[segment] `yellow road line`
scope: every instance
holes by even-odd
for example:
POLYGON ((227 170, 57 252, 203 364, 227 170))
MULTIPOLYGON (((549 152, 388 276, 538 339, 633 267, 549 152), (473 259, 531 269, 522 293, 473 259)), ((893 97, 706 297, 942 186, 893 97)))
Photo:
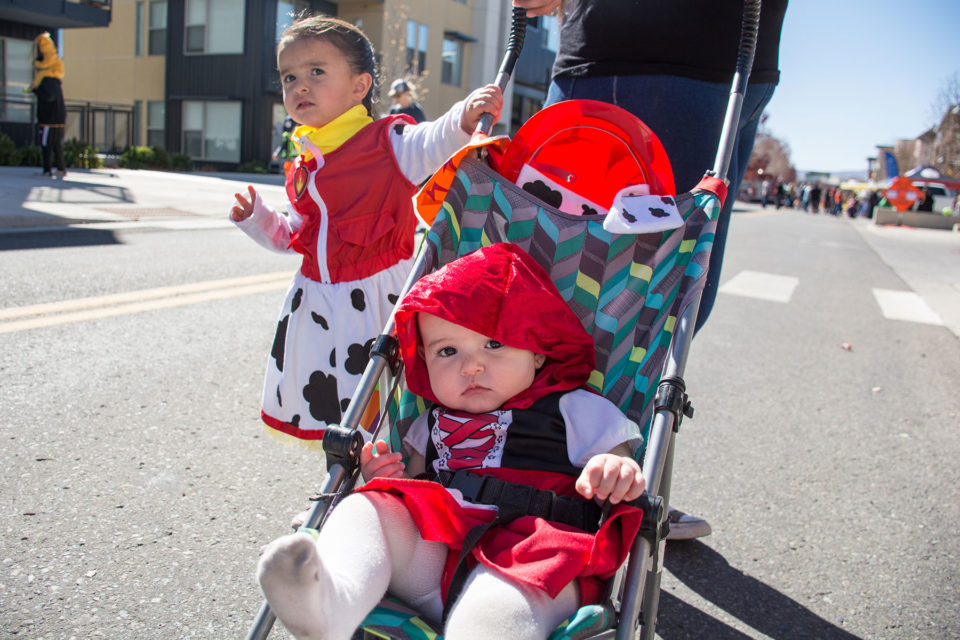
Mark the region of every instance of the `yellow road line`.
POLYGON ((198 282, 125 292, 121 293, 25 306, 0 309, 0 320, 52 313, 58 313, 75 310, 180 295, 236 286, 281 280, 289 283, 292 274, 288 272, 276 272, 259 275, 198 282))
MULTIPOLYGON (((80 311, 47 315, 10 322, 0 323, 0 334, 130 314, 153 310, 170 308, 214 300, 218 300, 275 290, 286 289, 289 285, 290 273, 283 273, 284 280, 276 279, 277 274, 272 274, 274 279, 237 286, 223 286, 225 283, 264 280, 265 276, 257 276, 196 283, 174 287, 165 287, 96 298, 87 298, 46 305, 36 305, 19 309, 50 307, 60 310, 69 309, 85 309, 80 311), (115 300, 120 298, 137 300, 131 303, 97 308, 88 308, 94 306, 93 300, 115 300), (196 292, 161 297, 156 293, 163 290, 190 291, 196 292), (220 288, 215 288, 213 283, 220 283, 220 288), (77 307, 71 303, 82 303, 77 307), (144 294, 137 298, 136 293, 144 294)), ((8 317, 19 317, 39 314, 35 312, 8 317)))

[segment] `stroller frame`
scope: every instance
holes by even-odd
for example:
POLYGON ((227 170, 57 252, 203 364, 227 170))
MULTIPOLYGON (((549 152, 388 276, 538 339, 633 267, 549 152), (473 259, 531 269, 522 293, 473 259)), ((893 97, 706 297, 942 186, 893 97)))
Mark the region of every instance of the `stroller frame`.
MULTIPOLYGON (((605 605, 612 609, 616 619, 614 627, 591 635, 591 639, 654 639, 667 534, 669 530, 667 519, 676 437, 684 416, 692 417, 693 410, 685 389, 683 377, 694 333, 701 294, 698 290, 677 320, 663 366, 654 403, 654 411, 642 463, 648 489, 638 503, 644 510, 643 525, 632 545, 627 561, 610 581, 605 605)), ((327 476, 302 528, 319 529, 332 507, 355 488, 359 473, 359 455, 365 439, 359 430, 361 418, 380 385, 380 417, 373 436, 377 439, 387 414, 387 404, 399 384, 402 368, 392 317, 371 347, 370 358, 340 425, 328 428, 322 442, 326 457, 327 476)), ((706 174, 725 183, 756 44, 761 0, 744 0, 739 53, 715 163, 706 174)), ((523 42, 525 10, 514 8, 514 26, 497 80, 501 89, 505 88, 523 42)), ((248 631, 247 640, 265 640, 276 619, 265 600, 248 631)), ((401 291, 400 299, 429 270, 422 251, 401 291)), ((484 116, 477 131, 488 132, 493 120, 484 116)))

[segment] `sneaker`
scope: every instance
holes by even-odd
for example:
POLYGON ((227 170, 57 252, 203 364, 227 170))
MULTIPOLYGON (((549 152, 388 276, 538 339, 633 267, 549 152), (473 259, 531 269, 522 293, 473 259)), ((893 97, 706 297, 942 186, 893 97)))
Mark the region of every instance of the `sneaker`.
POLYGON ((698 517, 689 515, 671 506, 668 512, 669 531, 666 540, 691 540, 709 535, 712 531, 710 524, 705 519, 698 517))

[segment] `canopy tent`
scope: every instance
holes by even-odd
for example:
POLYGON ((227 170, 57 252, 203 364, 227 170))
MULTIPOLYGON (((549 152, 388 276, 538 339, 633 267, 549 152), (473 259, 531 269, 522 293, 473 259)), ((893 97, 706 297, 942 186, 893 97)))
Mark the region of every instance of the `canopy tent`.
POLYGON ((920 165, 904 173, 904 177, 909 178, 914 184, 931 183, 940 183, 952 190, 960 190, 960 181, 948 176, 944 176, 941 172, 934 168, 926 165, 920 165))

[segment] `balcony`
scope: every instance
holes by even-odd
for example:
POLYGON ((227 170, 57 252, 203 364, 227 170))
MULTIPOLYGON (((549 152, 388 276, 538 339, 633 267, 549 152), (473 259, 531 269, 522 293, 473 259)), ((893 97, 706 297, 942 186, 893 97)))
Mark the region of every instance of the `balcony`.
POLYGON ((16 22, 51 29, 62 28, 107 27, 111 22, 111 0, 0 0, 0 21, 16 22))

